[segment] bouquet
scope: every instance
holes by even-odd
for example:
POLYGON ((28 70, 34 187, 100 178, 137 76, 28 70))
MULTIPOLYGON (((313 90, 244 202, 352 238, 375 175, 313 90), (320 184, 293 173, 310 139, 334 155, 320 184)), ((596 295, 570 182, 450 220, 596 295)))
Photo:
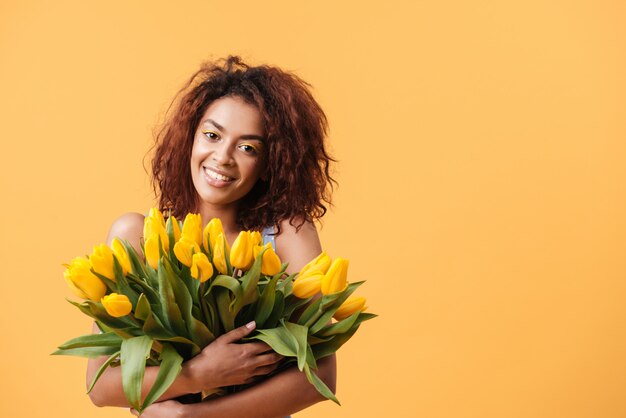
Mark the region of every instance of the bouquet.
MULTIPOLYGON (((90 256, 73 259, 63 274, 69 286, 83 301, 67 301, 95 320, 102 333, 85 335, 67 341, 52 354, 88 357, 108 356, 91 383, 88 394, 108 367, 121 367, 123 389, 129 404, 140 412, 158 399, 174 381, 181 370, 183 361, 189 360, 219 336, 251 321, 256 321, 256 331, 245 340, 261 340, 284 357, 287 365, 295 363, 311 384, 325 397, 339 403, 335 396, 316 374, 316 361, 335 352, 356 332, 362 322, 376 316, 365 312, 365 298, 351 295, 363 282, 347 283, 348 260, 337 258, 333 260, 324 252, 310 262, 298 274, 286 275, 287 263, 282 263, 270 243, 263 245, 260 232, 242 231, 230 249, 218 218, 212 219, 203 230, 200 214, 188 214, 182 224, 171 215, 166 222, 161 212, 153 208, 145 219, 141 255, 127 242, 114 239, 110 247, 103 244, 95 247, 90 256), (157 377, 145 400, 141 401, 141 387, 146 366, 159 366, 157 377)), ((215 396, 237 388, 222 388, 215 396)))

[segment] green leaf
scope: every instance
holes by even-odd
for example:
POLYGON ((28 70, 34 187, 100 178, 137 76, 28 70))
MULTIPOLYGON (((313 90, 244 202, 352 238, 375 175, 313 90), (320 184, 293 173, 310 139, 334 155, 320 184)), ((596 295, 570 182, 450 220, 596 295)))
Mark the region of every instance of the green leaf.
POLYGON ((337 404, 340 405, 339 401, 332 392, 320 378, 312 371, 307 364, 304 369, 306 376, 308 380, 316 389, 321 395, 331 400, 337 404))
POLYGON ((217 275, 211 282, 209 287, 205 293, 205 297, 212 291, 214 287, 221 287, 225 288, 229 290, 233 293, 235 299, 241 298, 243 293, 242 288, 240 282, 236 279, 230 276, 222 275, 217 275))
POLYGON ((320 308, 325 312, 316 320, 314 324, 309 327, 309 331, 311 334, 315 334, 327 325, 336 311, 351 294, 355 291, 357 287, 364 283, 364 281, 351 283, 344 291, 333 294, 334 295, 323 296, 320 308), (333 297, 330 299, 324 299, 330 296, 333 297), (332 299, 332 303, 328 301, 332 299))
POLYGON ((276 286, 279 276, 274 276, 270 281, 265 287, 259 299, 259 302, 257 306, 255 318, 256 323, 258 328, 263 328, 267 319, 268 319, 272 312, 275 304, 276 294, 276 286))
POLYGON ((317 365, 314 354, 310 345, 307 345, 306 361, 309 368, 313 369, 311 370, 315 370, 317 369, 317 365))
POLYGON ((139 297, 135 309, 135 317, 140 320, 145 321, 148 317, 148 316, 152 314, 151 308, 148 300, 146 296, 142 293, 139 297))
POLYGON ((228 332, 234 329, 234 314, 230 308, 231 304, 231 300, 229 291, 225 289, 219 288, 214 291, 214 295, 217 307, 218 315, 223 327, 224 332, 228 332))
POLYGON ((140 257, 134 248, 127 240, 121 241, 129 256, 129 259, 131 263, 131 267, 132 271, 136 276, 141 277, 147 277, 146 269, 144 268, 145 264, 143 262, 143 257, 140 257))
POLYGON ((99 346, 120 347, 122 340, 119 336, 112 332, 109 332, 101 334, 88 334, 69 340, 57 348, 64 349, 99 346))
POLYGON ((288 322, 283 322, 282 324, 286 329, 294 338, 296 342, 296 354, 298 362, 298 367, 301 372, 306 362, 308 344, 307 339, 308 328, 304 326, 288 322))
POLYGON ((311 346, 316 359, 320 359, 334 353, 346 342, 352 337, 359 327, 362 322, 377 317, 374 314, 361 312, 354 323, 348 331, 344 333, 334 335, 327 341, 311 346))
POLYGON ((159 286, 160 302, 163 314, 161 318, 164 322, 165 327, 172 331, 176 335, 184 336, 188 338, 187 330, 183 320, 181 312, 175 298, 168 274, 163 263, 163 256, 159 262, 157 275, 159 286))
POLYGON ((310 346, 314 346, 314 345, 329 341, 332 337, 325 338, 321 338, 313 335, 309 335, 307 340, 310 346))
POLYGON ((119 349, 118 351, 112 354, 100 367, 96 373, 86 393, 89 394, 92 390, 98 380, 109 365, 115 361, 119 356, 121 352, 119 349))
POLYGON ((124 340, 121 346, 121 355, 122 379, 123 389, 127 399, 132 407, 139 410, 141 406, 141 392, 147 359, 149 358, 153 340, 147 336, 141 336, 124 340))
POLYGON ((60 349, 50 354, 53 355, 62 355, 83 357, 90 358, 95 358, 106 355, 110 355, 114 353, 119 350, 119 347, 109 346, 93 346, 89 347, 82 347, 66 349, 60 349))
POLYGON ((304 325, 320 311, 321 299, 317 299, 309 304, 302 314, 299 316, 298 322, 300 325, 304 325))
POLYGON ((141 408, 140 412, 156 401, 171 385, 179 374, 182 369, 182 365, 183 359, 170 344, 164 344, 160 357, 161 363, 159 367, 159 370, 153 385, 145 399, 141 408))
POLYGON ((145 280, 137 276, 130 272, 127 276, 128 280, 141 289, 140 293, 144 293, 148 300, 152 305, 159 303, 159 297, 158 293, 152 285, 145 280))
POLYGON ((323 337, 327 337, 338 334, 342 334, 348 332, 354 325, 358 319, 359 323, 377 316, 375 314, 356 312, 349 317, 330 325, 325 327, 317 333, 318 336, 323 337))
POLYGON ((275 352, 284 356, 291 357, 296 357, 298 344, 294 336, 284 327, 280 325, 280 327, 269 329, 265 329, 257 330, 258 334, 243 340, 259 339, 269 345, 275 352))
POLYGON ((289 319, 289 316, 285 314, 285 309, 284 296, 282 292, 276 290, 275 295, 275 299, 271 314, 265 322, 264 327, 268 328, 272 328, 276 327, 281 319, 289 319))
MULTIPOLYGON (((177 304, 180 310, 187 328, 187 334, 194 343, 201 348, 205 347, 215 338, 204 324, 196 319, 193 315, 193 301, 188 289, 180 278, 172 270, 170 262, 167 259, 164 264, 177 304)), ((193 290, 197 293, 197 288, 193 290)))
POLYGON ((123 273, 121 266, 116 258, 114 256, 114 271, 119 292, 117 292, 127 296, 131 302, 132 305, 135 306, 137 302, 139 295, 130 285, 123 273))
POLYGON ((241 278, 241 285, 243 293, 242 297, 235 299, 234 311, 235 315, 245 306, 250 304, 256 301, 258 297, 257 285, 261 274, 262 254, 268 249, 263 249, 258 255, 249 271, 241 278))

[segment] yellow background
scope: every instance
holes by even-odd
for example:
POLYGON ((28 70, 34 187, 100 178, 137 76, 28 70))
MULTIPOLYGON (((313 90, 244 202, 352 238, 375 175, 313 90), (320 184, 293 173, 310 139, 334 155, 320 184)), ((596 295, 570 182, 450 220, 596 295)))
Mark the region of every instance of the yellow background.
POLYGON ((181 1, 36 2, 4 0, 0 5, 0 158, 1 188, 0 247, 2 287, 0 307, 0 417, 129 417, 128 411, 93 407, 84 392, 85 359, 49 356, 58 344, 90 330, 90 321, 63 300, 71 295, 62 279, 62 264, 104 240, 110 222, 125 211, 146 211, 153 202, 142 160, 151 143, 151 133, 175 92, 204 59, 237 53, 254 63, 270 63, 295 72, 309 82, 331 121, 331 149, 340 162, 335 173, 341 185, 320 234, 330 255, 351 258, 351 280, 368 279, 361 291, 380 317, 366 324, 339 353, 338 396, 344 405, 318 404, 297 417, 594 417, 626 417, 626 7, 623 1, 314 1, 181 1))

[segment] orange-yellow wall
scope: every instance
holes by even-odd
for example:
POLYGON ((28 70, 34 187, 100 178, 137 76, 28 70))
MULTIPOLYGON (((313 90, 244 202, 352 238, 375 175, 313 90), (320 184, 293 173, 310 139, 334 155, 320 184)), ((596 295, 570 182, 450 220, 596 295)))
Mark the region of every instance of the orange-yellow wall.
POLYGON ((309 82, 330 119, 332 150, 340 162, 336 172, 340 187, 321 234, 326 250, 351 259, 351 279, 368 279, 362 291, 379 318, 365 325, 339 353, 339 397, 344 405, 320 404, 296 417, 553 418, 626 417, 626 7, 623 1, 596 0, 454 1, 101 1, 3 1, 0 5, 0 203, 1 300, 0 305, 0 417, 125 417, 128 411, 93 407, 84 393, 84 359, 48 356, 60 342, 89 331, 91 322, 63 300, 71 295, 62 279, 62 264, 102 241, 112 220, 125 211, 146 211, 153 203, 142 160, 151 143, 151 132, 175 92, 204 59, 238 53, 254 63, 271 63, 296 72, 309 82))

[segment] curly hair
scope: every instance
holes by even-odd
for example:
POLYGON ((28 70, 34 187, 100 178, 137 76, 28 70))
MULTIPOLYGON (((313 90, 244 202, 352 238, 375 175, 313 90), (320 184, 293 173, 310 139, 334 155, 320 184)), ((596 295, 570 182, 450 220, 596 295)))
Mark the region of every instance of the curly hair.
POLYGON ((271 66, 248 66, 239 56, 231 56, 217 61, 204 63, 177 94, 167 112, 165 122, 155 137, 155 152, 152 162, 152 185, 162 211, 168 211, 180 218, 197 209, 199 197, 192 182, 190 163, 194 135, 203 114, 213 101, 226 96, 236 96, 256 107, 262 116, 267 143, 265 158, 267 170, 263 180, 258 180, 251 191, 238 203, 237 225, 243 229, 259 230, 267 226, 276 225, 280 234, 280 221, 287 220, 298 229, 307 221, 319 220, 327 211, 326 204, 331 204, 331 194, 337 182, 330 176, 330 164, 336 161, 329 155, 324 144, 328 131, 327 118, 309 90, 311 86, 296 75, 271 66))

